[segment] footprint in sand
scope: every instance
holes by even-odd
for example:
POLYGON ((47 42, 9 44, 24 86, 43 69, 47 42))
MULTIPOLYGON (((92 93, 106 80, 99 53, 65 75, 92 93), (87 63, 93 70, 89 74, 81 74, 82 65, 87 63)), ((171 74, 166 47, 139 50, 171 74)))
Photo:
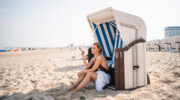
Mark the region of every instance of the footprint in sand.
POLYGON ((161 80, 162 83, 167 83, 167 84, 175 82, 176 81, 174 81, 167 79, 165 80, 161 80))
POLYGON ((82 96, 78 99, 81 100, 85 100, 87 99, 83 96, 82 96))
POLYGON ((180 73, 178 72, 173 72, 175 78, 179 78, 180 77, 180 73))
POLYGON ((157 96, 151 93, 147 92, 145 92, 141 93, 143 92, 139 93, 134 97, 144 98, 142 99, 147 99, 151 98, 153 100, 157 100, 157 96))

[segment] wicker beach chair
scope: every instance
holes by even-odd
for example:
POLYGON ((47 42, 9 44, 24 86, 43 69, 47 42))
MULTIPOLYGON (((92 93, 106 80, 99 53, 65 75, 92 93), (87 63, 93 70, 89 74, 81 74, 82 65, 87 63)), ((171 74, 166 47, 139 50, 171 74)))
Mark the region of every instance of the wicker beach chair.
MULTIPOLYGON (((107 58, 109 67, 111 72, 111 79, 112 77, 111 83, 108 87, 115 90, 128 89, 136 88, 139 87, 147 85, 147 81, 149 78, 147 77, 146 66, 146 57, 145 59, 146 46, 145 41, 146 43, 146 27, 144 21, 140 18, 136 16, 125 13, 115 10, 111 7, 88 15, 87 19, 92 30, 93 30, 93 34, 94 42, 99 42, 101 45, 103 49, 103 55, 107 58)), ((90 53, 90 49, 89 48, 88 61, 94 56, 90 53)))
POLYGON ((180 36, 175 36, 177 37, 171 37, 170 40, 170 44, 169 42, 170 46, 170 52, 173 53, 179 53, 180 51, 180 36))
POLYGON ((161 51, 160 42, 160 40, 158 39, 156 40, 149 41, 146 43, 146 47, 147 49, 146 50, 155 52, 160 51, 161 51))
POLYGON ((175 44, 176 52, 179 53, 180 53, 180 36, 177 36, 176 39, 175 44))
POLYGON ((161 39, 161 43, 160 44, 162 53, 163 52, 170 52, 171 46, 171 38, 163 38, 165 39, 161 39))

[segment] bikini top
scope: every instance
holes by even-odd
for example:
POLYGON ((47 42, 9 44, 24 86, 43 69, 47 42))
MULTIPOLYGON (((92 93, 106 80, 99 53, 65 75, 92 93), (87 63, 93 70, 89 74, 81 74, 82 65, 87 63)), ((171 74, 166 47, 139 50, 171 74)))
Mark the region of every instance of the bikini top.
MULTIPOLYGON (((104 71, 106 73, 111 73, 100 64, 98 68, 102 71, 104 71)), ((93 64, 91 68, 95 65, 93 64)), ((96 69, 96 71, 97 71, 97 70, 96 69)))
POLYGON ((102 71, 104 71, 106 73, 111 73, 100 64, 98 68, 102 71))

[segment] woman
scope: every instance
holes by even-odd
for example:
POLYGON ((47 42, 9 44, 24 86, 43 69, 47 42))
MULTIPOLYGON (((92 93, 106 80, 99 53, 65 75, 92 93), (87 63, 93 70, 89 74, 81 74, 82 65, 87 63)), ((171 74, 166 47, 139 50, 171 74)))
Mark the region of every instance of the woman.
POLYGON ((102 54, 102 50, 103 52, 101 45, 98 43, 94 43, 91 49, 92 53, 93 55, 94 53, 94 56, 90 61, 87 65, 87 63, 85 59, 85 55, 83 51, 82 54, 81 54, 83 58, 84 69, 77 74, 78 75, 78 79, 72 87, 68 89, 69 91, 73 90, 72 93, 78 92, 79 91, 86 86, 89 82, 91 79, 94 83, 95 81, 96 86, 96 90, 99 91, 103 91, 103 87, 108 84, 110 83, 110 79, 109 68, 107 62, 105 58, 102 54), (92 68, 89 67, 93 66, 92 67, 92 68))

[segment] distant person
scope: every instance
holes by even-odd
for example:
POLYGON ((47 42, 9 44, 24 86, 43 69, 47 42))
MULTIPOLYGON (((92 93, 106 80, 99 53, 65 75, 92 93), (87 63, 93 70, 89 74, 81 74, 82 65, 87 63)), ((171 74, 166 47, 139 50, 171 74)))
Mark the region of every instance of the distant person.
POLYGON ((85 59, 86 59, 86 57, 84 53, 84 51, 82 51, 82 54, 84 69, 77 74, 78 76, 78 78, 74 85, 68 89, 69 91, 73 90, 72 93, 78 92, 79 91, 87 85, 90 81, 91 79, 94 83, 95 82, 97 92, 98 91, 103 91, 103 87, 108 84, 110 83, 110 78, 111 80, 110 76, 109 69, 107 62, 105 58, 102 54, 102 50, 103 52, 101 45, 98 43, 94 43, 91 49, 92 53, 93 55, 94 53, 94 56, 90 61, 87 65, 87 63, 85 59))

